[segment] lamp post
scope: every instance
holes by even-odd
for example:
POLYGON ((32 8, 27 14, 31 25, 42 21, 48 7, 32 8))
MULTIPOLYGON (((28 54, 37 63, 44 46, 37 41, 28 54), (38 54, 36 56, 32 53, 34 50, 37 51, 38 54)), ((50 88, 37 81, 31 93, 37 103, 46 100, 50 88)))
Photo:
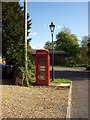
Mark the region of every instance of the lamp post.
POLYGON ((52 39, 52 82, 54 79, 54 68, 53 70, 54 64, 54 48, 53 39, 53 35, 55 27, 55 26, 52 21, 50 25, 49 25, 51 33, 52 39))

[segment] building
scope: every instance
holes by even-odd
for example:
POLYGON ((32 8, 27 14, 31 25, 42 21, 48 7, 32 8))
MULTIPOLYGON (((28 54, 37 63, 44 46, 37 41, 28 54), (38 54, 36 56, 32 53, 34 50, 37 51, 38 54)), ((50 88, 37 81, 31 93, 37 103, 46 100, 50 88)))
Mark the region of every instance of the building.
MULTIPOLYGON (((69 54, 64 51, 54 51, 54 65, 60 65, 62 61, 64 61, 65 58, 69 56, 69 54)), ((31 52, 31 54, 35 59, 36 53, 36 49, 31 49, 30 54, 31 52)), ((50 64, 52 64, 52 51, 50 49, 49 53, 50 57, 50 64)))

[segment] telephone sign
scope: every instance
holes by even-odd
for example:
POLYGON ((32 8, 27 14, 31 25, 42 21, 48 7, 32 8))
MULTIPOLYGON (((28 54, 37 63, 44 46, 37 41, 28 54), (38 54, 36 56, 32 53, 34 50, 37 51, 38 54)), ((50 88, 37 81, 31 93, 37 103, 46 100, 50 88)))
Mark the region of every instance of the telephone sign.
POLYGON ((36 50, 36 84, 41 85, 49 85, 50 81, 50 62, 49 51, 45 49, 39 49, 41 50, 36 50))

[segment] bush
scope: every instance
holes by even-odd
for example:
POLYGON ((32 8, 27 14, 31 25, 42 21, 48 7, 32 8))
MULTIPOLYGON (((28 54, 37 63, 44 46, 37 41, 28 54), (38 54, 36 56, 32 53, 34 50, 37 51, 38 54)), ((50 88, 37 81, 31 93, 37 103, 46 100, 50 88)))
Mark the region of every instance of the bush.
POLYGON ((24 67, 19 67, 16 69, 16 78, 17 78, 17 80, 16 81, 17 83, 19 82, 20 85, 24 85, 25 86, 29 85, 31 83, 32 80, 35 80, 35 65, 34 62, 31 61, 31 60, 28 60, 28 68, 27 71, 25 69, 24 67), (26 80, 26 77, 27 77, 27 80, 26 80), (20 79, 18 79, 19 77, 20 79), (19 80, 18 82, 17 80, 19 80), (21 80, 20 80, 21 79, 21 80))
POLYGON ((85 69, 90 71, 90 66, 86 66, 88 67, 85 69))

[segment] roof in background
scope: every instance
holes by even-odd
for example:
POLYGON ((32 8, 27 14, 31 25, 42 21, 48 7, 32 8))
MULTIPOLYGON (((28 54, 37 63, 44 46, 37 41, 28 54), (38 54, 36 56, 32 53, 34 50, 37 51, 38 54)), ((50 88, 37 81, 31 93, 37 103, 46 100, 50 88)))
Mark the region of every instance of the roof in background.
MULTIPOLYGON (((63 55, 70 55, 64 51, 54 51, 54 54, 63 55)), ((36 50, 38 49, 31 49, 30 53, 34 55, 36 54, 36 50)), ((49 54, 52 54, 52 51, 50 49, 49 54)))

